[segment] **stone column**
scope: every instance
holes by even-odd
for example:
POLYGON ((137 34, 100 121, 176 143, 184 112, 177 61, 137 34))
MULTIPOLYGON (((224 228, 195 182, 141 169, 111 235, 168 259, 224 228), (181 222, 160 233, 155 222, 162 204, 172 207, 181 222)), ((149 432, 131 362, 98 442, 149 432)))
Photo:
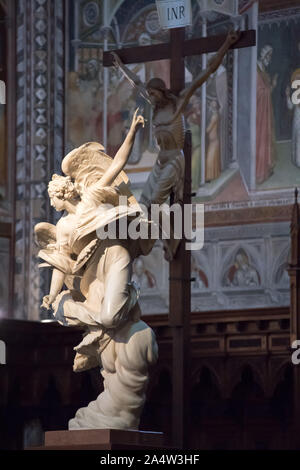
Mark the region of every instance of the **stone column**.
POLYGON ((47 184, 53 171, 60 172, 60 164, 64 151, 64 4, 63 0, 18 0, 17 5, 17 116, 16 195, 16 247, 14 313, 15 318, 36 320, 40 319, 40 305, 42 297, 47 293, 49 286, 49 274, 46 269, 39 270, 33 231, 34 225, 40 221, 52 221, 54 216, 50 207, 47 191, 47 184))

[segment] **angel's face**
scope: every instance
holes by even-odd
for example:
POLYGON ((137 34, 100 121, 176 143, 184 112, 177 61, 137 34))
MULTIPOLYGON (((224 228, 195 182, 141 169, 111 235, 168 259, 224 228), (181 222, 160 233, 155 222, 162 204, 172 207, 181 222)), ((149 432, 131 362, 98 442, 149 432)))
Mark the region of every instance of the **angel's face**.
POLYGON ((53 196, 50 200, 50 202, 51 206, 55 208, 55 210, 59 212, 60 211, 65 210, 65 202, 64 200, 59 198, 55 196, 53 196))

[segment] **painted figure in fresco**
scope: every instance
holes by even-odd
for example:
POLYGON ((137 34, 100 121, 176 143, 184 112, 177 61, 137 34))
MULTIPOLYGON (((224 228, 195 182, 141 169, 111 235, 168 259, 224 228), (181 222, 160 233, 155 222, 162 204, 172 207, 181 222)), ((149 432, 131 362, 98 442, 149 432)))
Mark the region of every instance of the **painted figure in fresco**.
POLYGON ((79 75, 82 85, 82 91, 87 88, 89 92, 93 94, 95 98, 96 98, 100 90, 101 82, 101 78, 99 61, 95 59, 90 59, 85 64, 83 73, 79 75))
POLYGON ((273 110, 272 101, 272 92, 277 85, 277 74, 271 79, 267 71, 267 69, 272 59, 273 49, 270 45, 265 45, 261 51, 257 66, 257 107, 256 130, 256 183, 262 183, 271 176, 274 166, 275 139, 273 110))
POLYGON ((133 266, 133 272, 132 281, 136 283, 142 290, 144 288, 149 289, 154 288, 156 285, 156 281, 154 275, 147 269, 146 268, 144 262, 142 258, 138 258, 134 261, 133 266))
POLYGON ((208 280, 206 275, 203 270, 198 267, 198 265, 197 261, 193 255, 191 257, 191 278, 195 280, 193 280, 191 285, 192 289, 203 289, 208 288, 208 280))
POLYGON ((216 101, 212 101, 210 105, 210 112, 211 116, 209 124, 206 130, 208 138, 208 144, 206 158, 205 175, 206 183, 216 179, 220 176, 221 170, 220 148, 219 127, 220 118, 219 115, 218 105, 216 101))
POLYGON ((102 126, 101 122, 102 112, 102 101, 99 87, 92 85, 92 81, 85 83, 82 77, 77 72, 73 71, 68 73, 68 93, 67 97, 68 103, 68 111, 67 116, 69 132, 68 139, 68 146, 73 148, 82 144, 86 141, 90 141, 102 137, 102 126))
MULTIPOLYGON (((216 101, 218 103, 219 115, 219 128, 220 150, 221 171, 223 171, 227 168, 228 164, 228 125, 229 121, 228 116, 228 88, 227 71, 225 65, 225 57, 222 62, 214 74, 209 79, 206 86, 206 92, 208 107, 209 108, 212 101, 216 101)), ((208 59, 214 58, 215 53, 208 54, 208 59)))
POLYGON ((252 287, 260 285, 260 281, 258 273, 254 267, 250 265, 248 255, 244 251, 240 250, 236 255, 234 265, 229 269, 225 283, 227 286, 242 287, 252 287))
POLYGON ((190 100, 189 106, 186 113, 186 119, 189 128, 192 134, 192 187, 193 191, 197 191, 199 187, 201 180, 201 99, 195 93, 190 100))
MULTIPOLYGON (((287 86, 286 92, 288 109, 292 110, 293 112, 292 138, 292 161, 295 166, 300 167, 300 104, 293 104, 291 98, 291 88, 287 86)), ((300 69, 296 69, 292 75, 291 80, 291 84, 295 80, 300 80, 300 69)))
POLYGON ((148 209, 152 203, 160 204, 164 203, 173 191, 175 202, 182 200, 183 192, 184 164, 184 156, 182 151, 184 142, 184 131, 185 131, 183 114, 190 99, 193 94, 203 83, 207 81, 208 77, 217 70, 230 46, 236 42, 240 35, 238 32, 230 32, 224 44, 210 62, 206 70, 202 71, 189 87, 181 92, 178 98, 171 93, 162 79, 158 78, 154 78, 149 81, 146 86, 142 84, 138 77, 132 74, 129 68, 123 64, 117 54, 113 53, 115 67, 116 66, 120 68, 133 85, 143 90, 144 95, 148 96, 152 104, 153 110, 153 121, 154 131, 159 148, 158 157, 145 185, 140 200, 148 209))
POLYGON ((43 300, 43 306, 48 308, 52 305, 56 319, 64 325, 77 325, 85 328, 86 332, 80 344, 75 347, 76 354, 73 369, 77 372, 101 365, 104 382, 104 391, 86 407, 78 410, 75 417, 69 422, 69 429, 90 428, 104 428, 137 429, 145 397, 145 392, 148 381, 148 366, 157 360, 157 346, 153 331, 141 320, 138 302, 138 292, 131 280, 133 259, 141 253, 136 253, 137 241, 129 238, 124 240, 99 237, 99 230, 112 222, 120 221, 124 217, 132 220, 141 217, 141 210, 128 189, 128 179, 122 170, 127 162, 137 130, 145 121, 136 112, 125 140, 113 160, 105 154, 100 143, 90 142, 74 149, 62 161, 62 171, 66 176, 54 175, 49 185, 49 195, 54 209, 65 212, 56 225, 41 223, 35 227, 36 236, 41 248, 39 255, 53 270, 50 292, 43 300), (120 205, 119 195, 125 196, 126 204, 120 205), (65 284, 68 290, 61 290, 65 284))

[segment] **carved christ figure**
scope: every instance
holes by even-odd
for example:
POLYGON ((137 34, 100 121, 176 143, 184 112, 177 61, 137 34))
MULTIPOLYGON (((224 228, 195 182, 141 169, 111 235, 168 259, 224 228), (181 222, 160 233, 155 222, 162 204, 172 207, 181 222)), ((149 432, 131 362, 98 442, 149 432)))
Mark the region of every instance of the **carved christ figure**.
POLYGON ((145 185, 141 197, 140 202, 149 208, 151 204, 163 204, 167 199, 172 191, 174 194, 174 202, 182 200, 183 194, 184 168, 184 156, 182 151, 184 143, 184 131, 185 131, 183 114, 190 99, 194 92, 217 70, 229 48, 241 37, 239 32, 232 31, 228 35, 224 43, 217 53, 209 63, 208 67, 198 75, 189 87, 183 90, 178 97, 172 94, 170 90, 166 88, 164 81, 159 78, 153 78, 145 86, 133 72, 123 64, 116 53, 111 52, 114 58, 114 65, 120 68, 125 76, 133 86, 136 86, 144 98, 150 102, 153 108, 153 118, 154 132, 159 148, 157 159, 145 185))

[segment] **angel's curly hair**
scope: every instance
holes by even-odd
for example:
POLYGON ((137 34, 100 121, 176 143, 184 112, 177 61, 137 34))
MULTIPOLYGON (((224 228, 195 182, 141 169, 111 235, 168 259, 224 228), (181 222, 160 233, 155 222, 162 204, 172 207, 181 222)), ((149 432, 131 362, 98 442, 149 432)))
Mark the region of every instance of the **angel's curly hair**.
POLYGON ((50 198, 55 197, 64 200, 72 200, 79 198, 79 194, 74 184, 69 176, 63 176, 54 174, 51 180, 48 185, 48 193, 50 198))

